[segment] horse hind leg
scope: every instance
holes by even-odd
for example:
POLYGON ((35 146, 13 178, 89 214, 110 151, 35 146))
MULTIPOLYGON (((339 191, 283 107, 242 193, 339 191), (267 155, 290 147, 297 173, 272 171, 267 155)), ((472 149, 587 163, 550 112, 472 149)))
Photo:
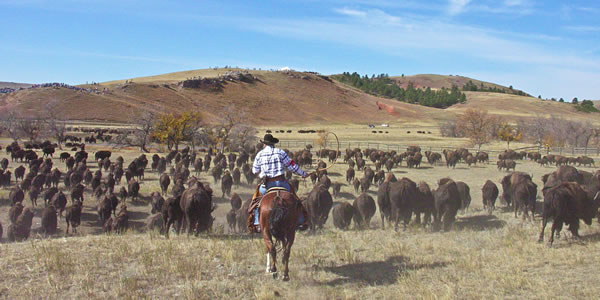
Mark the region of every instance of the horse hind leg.
POLYGON ((291 248, 294 241, 294 236, 288 236, 288 241, 285 243, 284 248, 284 252, 282 260, 282 262, 284 265, 284 274, 282 280, 284 281, 288 281, 290 280, 289 273, 289 260, 291 252, 291 248))

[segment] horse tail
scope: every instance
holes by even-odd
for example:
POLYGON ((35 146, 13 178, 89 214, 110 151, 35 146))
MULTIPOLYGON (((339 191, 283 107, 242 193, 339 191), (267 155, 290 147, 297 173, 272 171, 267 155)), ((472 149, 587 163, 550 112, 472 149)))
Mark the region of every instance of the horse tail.
POLYGON ((284 241, 286 236, 286 227, 285 229, 287 214, 288 216, 288 209, 278 203, 281 199, 278 194, 273 201, 273 207, 270 214, 269 219, 269 229, 271 234, 276 240, 280 241, 284 241))

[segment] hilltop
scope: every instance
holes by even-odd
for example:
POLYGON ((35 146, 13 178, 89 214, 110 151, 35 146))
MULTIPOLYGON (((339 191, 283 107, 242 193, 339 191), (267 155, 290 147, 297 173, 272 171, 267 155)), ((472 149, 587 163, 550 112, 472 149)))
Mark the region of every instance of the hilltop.
POLYGON ((32 86, 33 84, 24 83, 8 82, 4 82, 0 81, 0 89, 6 88, 15 89, 24 88, 28 88, 32 86))
MULTIPOLYGON (((182 112, 192 110, 200 111, 208 122, 217 121, 225 107, 233 105, 250 113, 250 122, 256 125, 285 124, 289 125, 308 124, 422 123, 435 124, 442 120, 448 119, 470 107, 479 107, 487 109, 492 113, 512 118, 516 116, 534 116, 538 114, 559 114, 564 117, 596 120, 596 115, 576 112, 569 104, 547 101, 509 94, 481 92, 466 92, 467 103, 454 105, 446 109, 438 109, 411 104, 367 94, 355 88, 319 74, 309 72, 250 70, 223 68, 186 71, 145 77, 111 81, 89 85, 40 87, 26 89, 7 94, 0 94, 0 114, 13 110, 19 110, 31 114, 38 112, 48 101, 55 101, 67 119, 106 122, 129 122, 135 115, 144 111, 165 112, 182 112)), ((470 80, 479 86, 482 82, 471 78, 456 76, 430 75, 390 77, 402 87, 411 82, 418 88, 430 87, 434 89, 456 85, 460 87, 470 80)), ((507 88, 500 85, 483 82, 486 87, 507 88)))

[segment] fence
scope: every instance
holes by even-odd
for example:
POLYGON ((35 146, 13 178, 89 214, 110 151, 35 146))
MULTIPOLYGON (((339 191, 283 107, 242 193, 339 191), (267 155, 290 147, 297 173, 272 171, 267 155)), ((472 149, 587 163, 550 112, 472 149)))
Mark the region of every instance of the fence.
MULTIPOLYGON (((545 148, 536 146, 514 148, 515 151, 538 151, 544 154, 556 154, 578 156, 584 155, 591 156, 600 156, 600 148, 594 148, 574 147, 570 148, 566 147, 552 147, 548 152, 545 148)), ((404 152, 411 145, 405 144, 382 143, 353 141, 343 141, 339 143, 341 152, 348 148, 352 149, 357 148, 363 149, 368 148, 376 149, 384 151, 395 151, 399 153, 404 152)), ((309 140, 284 140, 280 142, 280 147, 291 149, 302 149, 309 145, 313 145, 314 148, 320 148, 309 140)), ((457 147, 424 146, 420 146, 422 151, 443 152, 443 150, 455 150, 457 147)), ((481 150, 486 152, 491 156, 503 153, 506 149, 491 149, 483 148, 481 150)), ((335 142, 328 141, 324 147, 328 149, 336 149, 338 144, 335 142)), ((471 152, 475 153, 480 150, 476 148, 466 148, 471 152)))

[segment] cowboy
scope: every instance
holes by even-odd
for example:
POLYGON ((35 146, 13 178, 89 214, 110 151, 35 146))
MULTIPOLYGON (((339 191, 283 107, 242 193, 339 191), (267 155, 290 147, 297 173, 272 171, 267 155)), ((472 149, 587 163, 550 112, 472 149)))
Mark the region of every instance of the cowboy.
MULTIPOLYGON (((280 141, 270 134, 266 134, 261 142, 264 148, 256 155, 253 165, 252 172, 263 178, 265 183, 260 185, 258 190, 261 195, 265 195, 269 189, 276 187, 280 187, 284 188, 294 195, 298 199, 295 192, 285 178, 285 168, 305 178, 309 175, 290 158, 286 152, 281 149, 274 146, 280 141)), ((256 207, 250 211, 249 223, 253 223, 254 226, 249 226, 250 231, 259 232, 259 214, 258 195, 255 195, 250 208, 256 207)), ((308 215, 304 207, 300 203, 302 212, 298 221, 298 230, 306 230, 308 227, 308 215)))

